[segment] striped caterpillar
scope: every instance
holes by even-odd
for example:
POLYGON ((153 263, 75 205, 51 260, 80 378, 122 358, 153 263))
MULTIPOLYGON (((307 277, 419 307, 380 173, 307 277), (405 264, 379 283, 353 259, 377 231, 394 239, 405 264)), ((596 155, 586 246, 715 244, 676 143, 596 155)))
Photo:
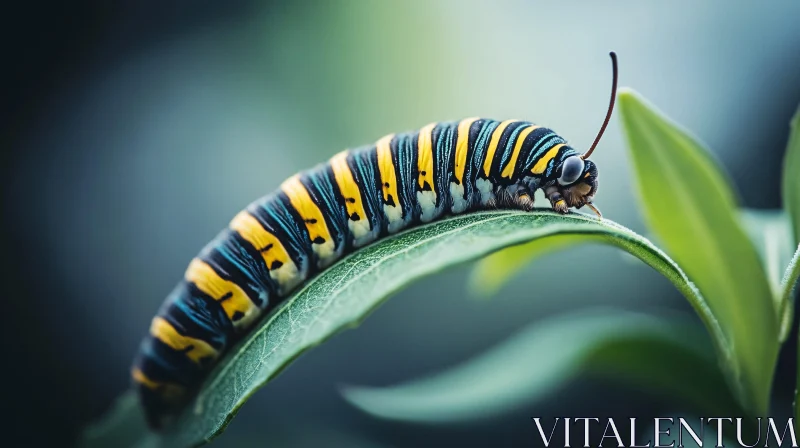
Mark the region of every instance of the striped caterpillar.
POLYGON ((592 203, 597 187, 597 167, 588 159, 603 134, 613 110, 617 83, 617 60, 612 51, 613 79, 611 98, 604 123, 589 150, 581 155, 554 131, 525 121, 470 118, 456 122, 432 123, 415 132, 387 136, 368 146, 336 154, 328 162, 285 180, 279 190, 250 204, 191 261, 183 279, 166 299, 153 321, 132 369, 132 377, 150 426, 158 430, 175 417, 223 354, 252 327, 259 318, 274 309, 301 284, 348 253, 411 226, 432 221, 447 215, 497 207, 533 210, 533 192, 542 188, 553 209, 561 213, 586 205, 601 216, 592 203))

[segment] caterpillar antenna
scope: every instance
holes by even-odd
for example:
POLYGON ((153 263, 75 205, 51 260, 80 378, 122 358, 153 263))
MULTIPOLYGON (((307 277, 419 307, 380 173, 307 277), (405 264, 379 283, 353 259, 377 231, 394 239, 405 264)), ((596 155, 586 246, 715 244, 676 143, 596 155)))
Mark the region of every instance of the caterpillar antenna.
POLYGON ((616 54, 612 51, 610 55, 612 62, 613 75, 611 96, 607 114, 598 134, 593 143, 587 152, 580 157, 583 159, 588 159, 596 147, 600 140, 610 120, 615 103, 618 80, 618 66, 616 54))

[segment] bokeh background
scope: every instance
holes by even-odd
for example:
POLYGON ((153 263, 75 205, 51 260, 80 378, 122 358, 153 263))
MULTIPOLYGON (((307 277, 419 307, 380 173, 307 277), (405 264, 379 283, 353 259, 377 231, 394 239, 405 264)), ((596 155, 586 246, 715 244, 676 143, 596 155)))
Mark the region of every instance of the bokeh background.
MULTIPOLYGON (((791 116, 800 100, 800 2, 597 2, 577 4, 515 0, 501 1, 177 1, 173 2, 76 0, 68 3, 18 4, 5 13, 3 123, 0 168, 2 187, 2 383, 3 438, 30 446, 69 446, 84 424, 100 415, 127 386, 129 364, 155 310, 180 277, 189 259, 246 204, 277 187, 284 178, 345 148, 368 143, 389 132, 408 130, 436 121, 475 116, 526 119, 554 128, 579 148, 589 146, 605 114, 610 81, 609 49, 620 55, 620 85, 633 87, 706 143, 729 172, 746 207, 778 208, 780 168, 791 116)), ((376 420, 348 406, 336 392, 340 384, 388 385, 441 370, 472 357, 537 319, 599 303, 646 311, 691 311, 679 293, 660 275, 606 247, 577 247, 539 260, 489 302, 470 297, 467 265, 411 285, 373 313, 357 331, 347 331, 307 354, 247 403, 216 446, 533 446, 538 439, 530 416, 659 416, 677 408, 675 403, 611 382, 585 378, 554 391, 550 398, 504 416, 462 425, 410 425, 376 420), (577 270, 582 281, 568 281, 577 270)), ((620 127, 614 118, 594 158, 602 173, 597 204, 607 217, 643 233, 620 127)), ((785 345, 775 384, 774 414, 789 415, 793 388, 795 344, 785 345)))

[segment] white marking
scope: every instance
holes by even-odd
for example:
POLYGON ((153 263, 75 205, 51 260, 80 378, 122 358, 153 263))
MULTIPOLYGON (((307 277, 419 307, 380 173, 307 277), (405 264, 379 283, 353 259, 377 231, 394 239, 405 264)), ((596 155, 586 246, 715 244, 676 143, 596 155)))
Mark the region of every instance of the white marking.
POLYGON ((421 212, 420 220, 423 222, 429 222, 436 218, 439 212, 436 207, 436 194, 432 191, 417 191, 417 202, 420 206, 421 212))
POLYGON ((359 216, 360 219, 356 221, 348 218, 348 225, 350 232, 354 235, 354 240, 358 240, 370 234, 370 224, 368 219, 364 216, 359 216))
POLYGON ((480 193, 481 197, 481 204, 485 205, 496 197, 493 192, 494 186, 489 180, 483 179, 476 179, 476 187, 480 193))
POLYGON ((464 196, 464 192, 463 185, 454 183, 450 183, 450 192, 453 202, 451 210, 452 213, 461 213, 466 210, 467 204, 463 198, 464 196))
POLYGON ((404 227, 405 223, 402 217, 402 211, 401 207, 397 206, 391 206, 384 203, 384 211, 385 215, 389 222, 388 226, 388 230, 390 233, 394 233, 400 230, 404 227))
POLYGON ((303 281, 302 275, 300 275, 296 266, 293 262, 289 261, 288 263, 283 264, 280 268, 269 271, 269 274, 272 279, 278 283, 281 295, 287 293, 293 289, 303 281))
POLYGON ((319 268, 323 268, 327 267, 335 261, 339 256, 339 254, 335 252, 335 243, 331 240, 327 240, 321 244, 312 243, 312 248, 313 252, 317 255, 319 261, 318 264, 319 268))
POLYGON ((373 231, 361 238, 354 238, 353 243, 354 247, 361 247, 366 245, 376 240, 378 236, 378 230, 373 231))
POLYGON ((356 247, 361 247, 370 243, 377 239, 380 230, 379 226, 371 230, 370 229, 371 224, 365 215, 358 221, 348 220, 348 225, 354 236, 353 241, 353 245, 356 247))

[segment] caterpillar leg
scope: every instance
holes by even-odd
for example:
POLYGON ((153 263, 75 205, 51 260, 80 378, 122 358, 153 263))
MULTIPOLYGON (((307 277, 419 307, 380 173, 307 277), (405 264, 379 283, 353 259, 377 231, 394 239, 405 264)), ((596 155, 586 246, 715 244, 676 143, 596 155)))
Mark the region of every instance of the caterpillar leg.
POLYGON ((521 191, 517 194, 515 202, 517 206, 521 209, 525 211, 532 211, 534 208, 534 197, 526 191, 521 191))
POLYGON ((548 187, 545 191, 546 196, 550 202, 553 209, 554 210, 559 213, 564 214, 568 213, 569 209, 566 202, 563 197, 559 191, 557 187, 551 186, 553 187, 548 187))
POLYGON ((532 211, 534 207, 534 199, 532 194, 526 189, 518 189, 510 190, 503 188, 498 188, 491 199, 487 201, 486 206, 488 208, 508 208, 508 207, 525 211, 532 211))

